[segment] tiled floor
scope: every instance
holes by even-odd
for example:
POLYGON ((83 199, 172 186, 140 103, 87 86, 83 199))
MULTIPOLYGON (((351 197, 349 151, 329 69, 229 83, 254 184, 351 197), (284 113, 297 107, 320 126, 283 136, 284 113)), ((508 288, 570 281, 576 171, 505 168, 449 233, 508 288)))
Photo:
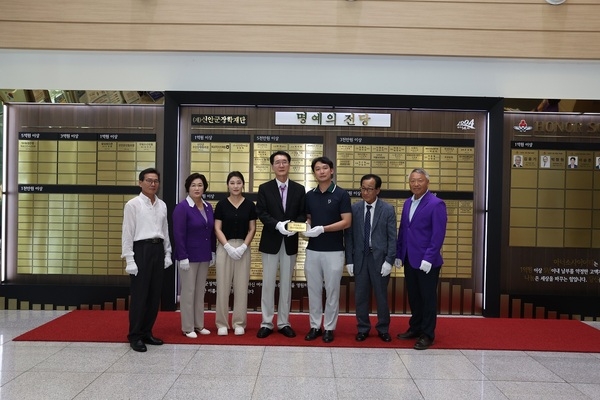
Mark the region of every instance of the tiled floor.
POLYGON ((16 311, 0 310, 0 399, 59 399, 287 399, 506 399, 600 399, 600 353, 562 353, 453 350, 371 349, 178 345, 149 346, 148 353, 134 353, 127 344, 48 342, 13 342, 13 338, 64 313, 60 311, 16 311))

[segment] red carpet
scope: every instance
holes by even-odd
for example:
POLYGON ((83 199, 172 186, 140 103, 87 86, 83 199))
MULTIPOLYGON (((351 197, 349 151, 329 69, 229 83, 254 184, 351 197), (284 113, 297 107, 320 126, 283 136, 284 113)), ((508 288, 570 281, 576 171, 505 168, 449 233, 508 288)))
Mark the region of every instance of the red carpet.
MULTIPOLYGON (((579 352, 600 352, 600 331, 579 321, 571 320, 516 319, 469 317, 453 317, 439 316, 434 349, 517 350, 579 352)), ((356 321, 354 315, 341 315, 339 319, 334 342, 325 345, 320 339, 310 342, 304 341, 304 336, 309 329, 308 314, 292 314, 290 321, 298 336, 290 339, 275 332, 266 339, 257 339, 256 335, 261 319, 260 313, 250 313, 248 317, 248 328, 244 336, 235 336, 232 332, 227 336, 217 336, 214 324, 214 313, 206 312, 206 327, 212 331, 212 335, 200 336, 196 339, 188 339, 180 332, 180 314, 176 312, 160 312, 152 334, 170 344, 254 345, 294 346, 359 347, 396 348, 412 348, 414 340, 396 340, 395 335, 406 330, 408 325, 408 316, 392 316, 391 333, 394 339, 391 343, 382 342, 371 330, 371 336, 365 341, 360 343, 353 340, 356 333, 356 321)), ((60 317, 14 339, 16 341, 116 342, 127 343, 128 317, 127 311, 91 311, 77 310, 60 317)))

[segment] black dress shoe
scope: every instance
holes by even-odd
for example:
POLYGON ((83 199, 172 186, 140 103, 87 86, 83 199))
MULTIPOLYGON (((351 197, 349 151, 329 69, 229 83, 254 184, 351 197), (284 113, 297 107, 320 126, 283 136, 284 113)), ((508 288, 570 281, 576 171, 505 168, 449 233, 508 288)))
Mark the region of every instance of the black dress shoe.
POLYGON ((333 330, 325 330, 323 334, 323 339, 322 337, 323 342, 328 343, 332 342, 334 339, 334 337, 333 330))
POLYGON ((433 343, 433 339, 430 338, 426 335, 421 335, 417 341, 414 346, 414 349, 419 350, 424 350, 430 347, 433 343))
POLYGON ((305 336, 305 340, 307 341, 311 341, 322 335, 322 331, 321 329, 311 328, 307 335, 305 336))
POLYGON ((386 332, 386 333, 379 332, 378 335, 378 336, 382 341, 387 342, 391 342, 392 339, 389 333, 386 332))
POLYGON ((361 342, 366 340, 368 336, 368 333, 362 332, 358 332, 355 337, 356 341, 361 342))
POLYGON ((163 345, 164 342, 160 339, 156 338, 151 335, 143 338, 142 341, 147 344, 154 345, 163 345))
POLYGON ((145 352, 147 351, 147 347, 146 346, 141 339, 138 339, 138 340, 131 342, 130 345, 133 350, 137 352, 145 352))
POLYGON ((277 331, 281 334, 282 334, 287 337, 290 338, 296 337, 296 334, 294 330, 289 326, 286 326, 282 328, 277 331))
POLYGON ((258 330, 257 334, 257 338, 265 338, 269 336, 273 331, 272 329, 266 327, 262 327, 258 330))
POLYGON ((397 337, 399 339, 408 339, 417 338, 421 336, 418 332, 407 330, 406 332, 398 334, 397 337))

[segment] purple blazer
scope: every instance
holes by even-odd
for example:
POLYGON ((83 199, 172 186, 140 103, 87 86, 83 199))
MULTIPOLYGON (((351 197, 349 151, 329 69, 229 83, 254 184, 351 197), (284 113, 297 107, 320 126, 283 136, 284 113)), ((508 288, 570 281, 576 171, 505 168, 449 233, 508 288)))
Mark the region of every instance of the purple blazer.
POLYGON ((413 269, 419 269, 422 260, 430 262, 433 267, 439 268, 444 263, 441 254, 441 248, 443 244, 446 232, 447 218, 446 203, 428 191, 421 200, 416 210, 411 221, 409 223, 409 215, 412 202, 412 197, 406 200, 403 207, 397 242, 397 252, 396 257, 404 261, 408 255, 408 260, 413 269))
POLYGON ((212 257, 211 253, 216 251, 216 237, 214 231, 214 214, 212 206, 208 203, 204 201, 204 207, 207 218, 204 218, 189 196, 185 200, 181 201, 175 208, 173 212, 173 233, 175 248, 174 255, 176 260, 180 260, 189 259, 190 262, 203 262, 210 261, 212 257))

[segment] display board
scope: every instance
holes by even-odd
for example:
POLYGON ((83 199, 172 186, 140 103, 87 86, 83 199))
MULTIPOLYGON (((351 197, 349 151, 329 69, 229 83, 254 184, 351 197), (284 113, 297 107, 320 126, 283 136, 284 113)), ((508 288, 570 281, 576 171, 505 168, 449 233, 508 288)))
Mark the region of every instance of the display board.
POLYGON ((528 113, 507 113, 505 117, 505 132, 510 150, 507 154, 505 168, 509 169, 509 200, 507 206, 507 257, 504 283, 506 291, 529 294, 597 296, 600 292, 600 259, 598 251, 600 247, 600 140, 597 135, 600 124, 600 115, 563 115, 528 113))
POLYGON ((121 257, 121 235, 124 204, 139 193, 138 178, 140 170, 158 165, 157 139, 162 140, 162 114, 156 114, 161 109, 153 106, 91 107, 67 105, 53 106, 17 105, 11 107, 11 121, 8 141, 10 169, 7 182, 8 191, 7 204, 9 222, 6 227, 7 258, 15 262, 9 272, 16 280, 30 276, 88 276, 121 277, 126 275, 121 257))
MULTIPOLYGON (((368 113, 355 110, 330 112, 311 109, 280 110, 276 108, 212 107, 183 107, 181 115, 182 147, 189 139, 190 153, 180 160, 181 182, 192 172, 204 173, 209 183, 206 199, 214 206, 221 199, 226 198, 226 177, 229 172, 235 170, 242 172, 246 179, 246 196, 253 200, 260 184, 274 178, 269 158, 274 151, 283 150, 291 154, 290 178, 304 185, 308 190, 317 186, 311 168, 311 160, 324 154, 335 161, 335 183, 349 193, 353 201, 360 201, 360 179, 364 174, 375 173, 382 177, 383 183, 380 197, 394 206, 399 220, 403 203, 410 195, 407 177, 414 168, 424 168, 430 173, 430 190, 446 201, 448 212, 447 236, 442 250, 445 261, 442 278, 473 279, 475 205, 476 131, 482 132, 486 126, 484 116, 480 113, 390 110, 372 110, 368 113)), ((258 247, 263 225, 258 221, 256 235, 250 247, 252 256, 250 278, 258 287, 262 278, 262 260, 258 247)), ((300 234, 300 246, 293 281, 305 282, 304 267, 306 241, 300 234)), ((394 269, 392 277, 403 277, 403 270, 394 269)), ((215 266, 209 270, 209 279, 216 279, 215 266)))

